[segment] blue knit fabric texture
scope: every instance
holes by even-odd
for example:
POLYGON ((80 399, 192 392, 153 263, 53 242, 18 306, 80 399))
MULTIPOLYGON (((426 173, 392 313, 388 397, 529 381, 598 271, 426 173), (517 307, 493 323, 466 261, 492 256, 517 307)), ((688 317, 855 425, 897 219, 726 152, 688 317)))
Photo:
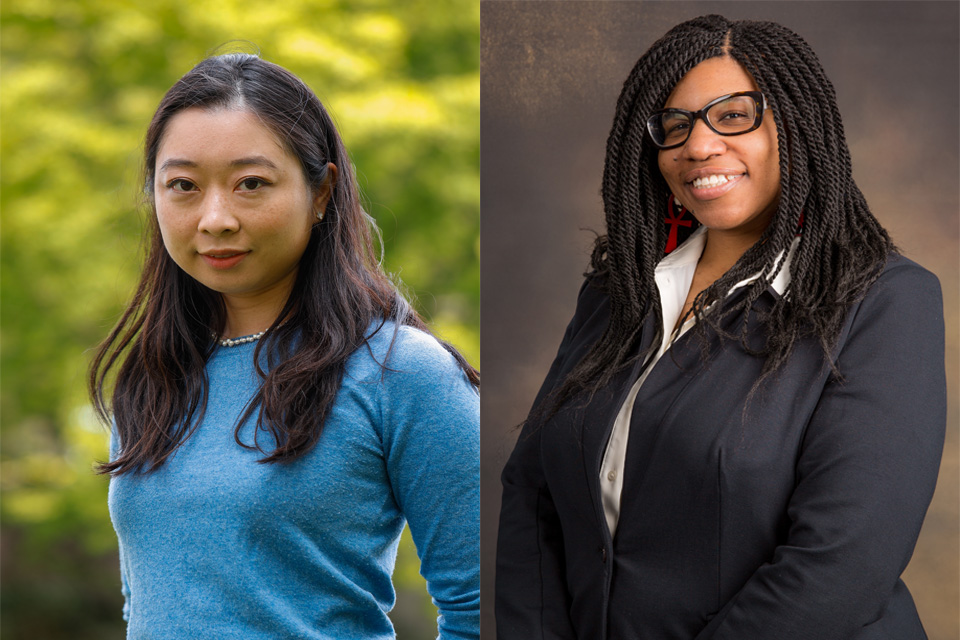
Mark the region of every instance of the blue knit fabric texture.
MULTIPOLYGON (((412 328, 386 324, 349 358, 343 382, 316 447, 291 463, 259 464, 262 453, 240 447, 234 440, 234 427, 260 383, 253 366, 254 343, 216 349, 207 366, 210 394, 203 422, 166 463, 152 473, 128 473, 110 480, 109 508, 118 537, 129 639, 386 639, 396 637, 387 613, 396 601, 392 577, 400 534, 407 520, 421 561, 421 570, 438 611, 439 639, 477 638, 479 634, 479 396, 449 353, 431 336, 412 328)), ((253 443, 255 418, 241 428, 241 442, 253 443)), ((262 431, 256 437, 267 452, 275 442, 262 431)))

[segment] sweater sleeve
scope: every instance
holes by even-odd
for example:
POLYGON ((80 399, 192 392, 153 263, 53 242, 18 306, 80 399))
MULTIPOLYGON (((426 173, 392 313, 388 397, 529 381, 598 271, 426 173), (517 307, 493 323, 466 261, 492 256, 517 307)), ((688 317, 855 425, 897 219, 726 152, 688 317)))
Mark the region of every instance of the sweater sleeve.
POLYGON ((440 640, 473 639, 479 638, 480 610, 479 550, 479 396, 453 358, 436 340, 424 333, 408 328, 401 328, 388 360, 381 409, 383 429, 383 443, 392 490, 407 521, 421 561, 421 571, 438 612, 438 631, 440 640))
POLYGON ((924 636, 915 614, 908 628, 891 629, 884 626, 884 606, 892 592, 905 588, 899 579, 911 556, 935 486, 945 433, 945 389, 943 313, 939 284, 932 274, 906 261, 896 260, 873 286, 855 313, 836 363, 841 376, 829 382, 807 427, 796 467, 796 485, 788 506, 789 536, 699 634, 697 640, 758 640, 775 637, 783 640, 872 638, 876 637, 919 638, 924 636))
POLYGON ((122 616, 123 620, 129 622, 130 614, 131 593, 130 591, 125 562, 123 546, 120 543, 119 548, 120 571, 121 583, 121 592, 124 598, 124 602, 122 612, 122 616))
MULTIPOLYGON (((122 619, 129 622, 131 595, 127 574, 123 546, 118 535, 118 549, 120 569, 121 586, 121 590, 124 600, 122 611, 122 619)), ((115 427, 111 425, 109 451, 109 457, 111 461, 117 457, 119 450, 119 442, 116 433, 115 427)))

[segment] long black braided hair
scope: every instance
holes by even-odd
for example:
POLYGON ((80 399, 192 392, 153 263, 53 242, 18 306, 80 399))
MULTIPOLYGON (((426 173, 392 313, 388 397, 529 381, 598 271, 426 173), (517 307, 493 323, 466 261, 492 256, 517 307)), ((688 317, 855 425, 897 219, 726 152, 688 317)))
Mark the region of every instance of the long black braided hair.
POLYGON ((710 57, 731 56, 751 75, 772 109, 778 137, 781 189, 778 210, 760 239, 721 277, 697 296, 692 307, 697 333, 705 340, 707 327, 728 338, 737 339, 745 350, 765 359, 760 380, 782 367, 799 337, 812 336, 820 343, 828 362, 849 308, 874 283, 894 245, 869 209, 852 176, 851 161, 833 87, 814 52, 800 36, 777 23, 753 21, 730 21, 716 14, 687 21, 671 29, 639 59, 624 85, 608 140, 602 190, 608 232, 596 240, 588 275, 609 294, 612 315, 605 332, 552 395, 553 410, 580 391, 596 391, 610 380, 616 372, 646 354, 635 354, 643 320, 652 312, 662 339, 661 304, 654 277, 655 267, 664 254, 668 234, 662 220, 670 191, 658 168, 658 149, 645 133, 645 118, 663 106, 674 87, 694 67, 710 57), (747 311, 776 277, 802 220, 802 234, 789 267, 791 279, 787 295, 777 300, 764 319, 767 330, 766 343, 760 350, 747 346, 747 311), (725 295, 733 285, 757 273, 764 274, 747 287, 746 293, 724 306, 725 295), (742 312, 742 321, 733 334, 720 330, 721 319, 742 312))

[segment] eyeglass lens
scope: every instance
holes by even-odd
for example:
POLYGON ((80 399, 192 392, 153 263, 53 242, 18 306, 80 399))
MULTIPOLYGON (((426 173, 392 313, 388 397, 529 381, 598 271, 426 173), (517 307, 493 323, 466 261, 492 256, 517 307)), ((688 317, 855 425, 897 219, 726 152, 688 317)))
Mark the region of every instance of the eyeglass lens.
MULTIPOLYGON (((757 104, 751 96, 734 96, 710 106, 704 115, 711 129, 721 135, 734 135, 748 131, 755 126, 757 115, 757 104)), ((686 141, 692 127, 691 114, 671 111, 659 114, 659 126, 651 128, 659 145, 679 145, 686 141)))

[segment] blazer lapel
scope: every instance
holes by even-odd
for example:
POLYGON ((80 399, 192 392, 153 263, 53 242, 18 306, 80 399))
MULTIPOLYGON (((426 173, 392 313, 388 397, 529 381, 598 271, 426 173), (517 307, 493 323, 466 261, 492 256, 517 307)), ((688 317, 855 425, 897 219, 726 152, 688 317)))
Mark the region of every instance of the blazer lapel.
MULTIPOLYGON (((582 415, 590 418, 582 420, 582 454, 585 473, 589 487, 589 491, 598 523, 607 531, 606 522, 602 504, 599 475, 603 457, 613 425, 631 387, 642 371, 643 363, 639 358, 632 366, 617 373, 608 385, 597 392, 582 415)), ((656 324, 653 314, 648 314, 642 327, 639 347, 635 353, 644 353, 651 345, 655 336, 656 324)))
MULTIPOLYGON (((621 521, 630 508, 631 502, 643 484, 650 466, 651 456, 655 454, 665 415, 676 399, 704 366, 699 338, 692 334, 692 329, 680 337, 654 366, 636 397, 632 414, 625 466, 623 491, 621 495, 621 521)), ((778 295, 772 287, 768 288, 753 304, 748 319, 750 348, 762 349, 764 332, 757 312, 767 312, 772 305, 772 299, 778 295)), ((725 338, 723 347, 714 332, 707 327, 707 338, 710 343, 708 360, 718 356, 717 351, 722 348, 741 348, 736 338, 725 338)), ((739 323, 743 318, 742 312, 730 315, 720 324, 724 331, 737 335, 739 323)), ((731 294, 726 302, 732 304, 745 295, 745 287, 731 294)))

